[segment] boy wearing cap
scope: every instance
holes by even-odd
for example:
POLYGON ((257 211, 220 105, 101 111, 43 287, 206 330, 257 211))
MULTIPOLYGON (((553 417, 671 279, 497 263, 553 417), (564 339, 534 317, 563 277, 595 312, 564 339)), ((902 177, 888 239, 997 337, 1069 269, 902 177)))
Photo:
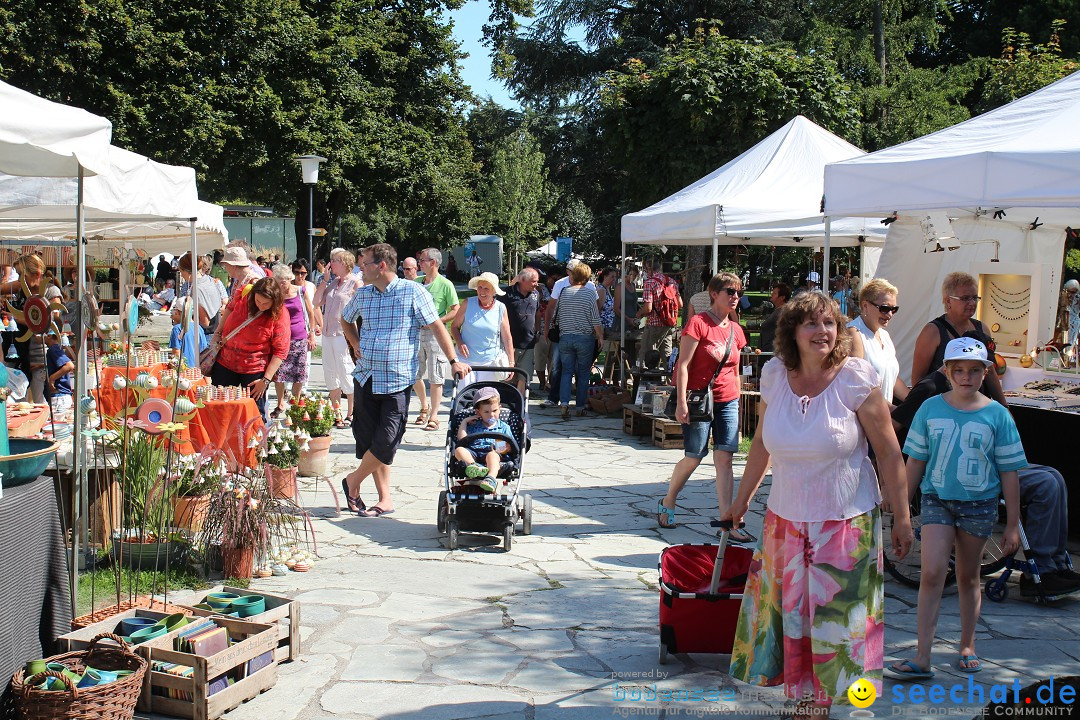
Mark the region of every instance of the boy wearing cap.
POLYGON ((473 405, 475 414, 461 422, 457 433, 457 445, 453 455, 466 464, 466 476, 485 493, 494 493, 497 488, 497 478, 501 461, 500 452, 506 450, 507 444, 494 438, 486 437, 478 437, 468 440, 469 436, 492 432, 502 433, 512 437, 512 431, 508 424, 499 419, 500 409, 500 395, 494 387, 483 387, 474 396, 473 405))
POLYGON ((1019 484, 1017 471, 1028 465, 1018 432, 1008 409, 978 392, 992 363, 983 344, 974 338, 960 337, 947 343, 943 365, 952 390, 925 401, 915 415, 905 443, 909 498, 918 486, 921 491, 922 556, 918 609, 918 647, 914 658, 890 666, 889 673, 894 678, 921 679, 931 677, 930 658, 949 558, 954 551, 962 633, 955 668, 964 674, 978 672, 982 666, 973 646, 981 599, 980 568, 982 551, 998 517, 999 495, 1004 495, 1007 515, 1002 551, 1010 555, 1019 548, 1019 484))

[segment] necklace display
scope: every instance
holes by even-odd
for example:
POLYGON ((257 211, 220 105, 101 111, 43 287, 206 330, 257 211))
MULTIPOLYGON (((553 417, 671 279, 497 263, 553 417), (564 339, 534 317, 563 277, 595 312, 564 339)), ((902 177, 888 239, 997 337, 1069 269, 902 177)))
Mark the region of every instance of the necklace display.
POLYGON ((1007 321, 1013 321, 1018 320, 1028 315, 1030 310, 1030 306, 1024 306, 1022 314, 1010 317, 1009 315, 1006 315, 1006 310, 1011 311, 1019 310, 1021 308, 1008 308, 1004 309, 998 307, 993 299, 991 299, 991 307, 1000 318, 1007 321))
POLYGON ((1003 307, 1007 307, 1013 309, 1018 309, 1024 306, 1030 302, 1030 296, 1026 296, 1021 298, 1001 298, 992 293, 991 292, 990 299, 1003 307))
POLYGON ((1002 289, 995 284, 992 280, 990 284, 993 289, 997 291, 1000 295, 1005 296, 1015 296, 1030 293, 1030 286, 1018 292, 1013 293, 1007 292, 1002 289))
POLYGON ((990 304, 995 313, 1002 319, 1006 321, 1014 321, 1019 320, 1028 315, 1030 311, 1030 298, 1031 286, 1016 292, 1007 292, 991 280, 990 304))

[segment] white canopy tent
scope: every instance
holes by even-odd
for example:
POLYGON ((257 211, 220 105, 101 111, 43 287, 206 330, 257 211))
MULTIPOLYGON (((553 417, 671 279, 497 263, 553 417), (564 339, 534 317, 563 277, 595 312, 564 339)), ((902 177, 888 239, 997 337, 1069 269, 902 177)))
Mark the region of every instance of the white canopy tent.
POLYGON ((1039 338, 1030 339, 1031 344, 1048 340, 1052 332, 1066 227, 1080 227, 1080 178, 1075 169, 1080 163, 1080 73, 1075 73, 1032 94, 970 120, 898 146, 825 166, 825 211, 830 216, 898 217, 890 226, 878 272, 899 287, 905 311, 889 324, 903 373, 907 375, 918 329, 941 312, 940 283, 948 271, 969 270, 972 263, 996 258, 1003 262, 1039 263, 1048 266, 1041 295, 1039 338), (950 251, 933 253, 939 246, 950 251))

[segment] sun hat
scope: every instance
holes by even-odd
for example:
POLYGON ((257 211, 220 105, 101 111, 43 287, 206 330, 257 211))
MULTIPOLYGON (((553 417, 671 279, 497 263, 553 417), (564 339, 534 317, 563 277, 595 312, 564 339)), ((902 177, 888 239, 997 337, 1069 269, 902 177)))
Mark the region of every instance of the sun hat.
POLYGON ((227 264, 239 266, 245 266, 249 265, 249 260, 247 255, 243 248, 237 247, 226 247, 220 264, 227 264))
POLYGON ((475 290, 477 286, 480 282, 485 282, 493 287, 496 295, 503 295, 506 293, 500 288, 498 276, 491 272, 484 272, 470 280, 468 285, 469 289, 475 290))
POLYGON ((945 362, 956 360, 975 360, 981 362, 986 366, 992 366, 996 363, 989 359, 985 345, 976 339, 968 337, 960 337, 950 341, 945 348, 944 358, 945 362))
POLYGON ((489 386, 478 389, 473 398, 472 403, 474 407, 481 402, 495 398, 499 398, 500 394, 496 388, 489 386))

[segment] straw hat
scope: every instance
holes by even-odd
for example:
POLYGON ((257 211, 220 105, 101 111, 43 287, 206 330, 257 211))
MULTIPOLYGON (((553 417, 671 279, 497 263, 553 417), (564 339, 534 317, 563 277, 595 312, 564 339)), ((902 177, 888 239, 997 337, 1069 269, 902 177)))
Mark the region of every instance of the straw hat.
POLYGON ((221 260, 221 264, 228 264, 238 266, 246 266, 250 264, 248 257, 243 248, 237 247, 226 247, 223 256, 221 260))
POLYGON ((475 290, 480 282, 484 282, 492 286, 496 295, 503 295, 506 293, 500 288, 498 276, 491 272, 484 272, 469 281, 468 288, 475 290))

